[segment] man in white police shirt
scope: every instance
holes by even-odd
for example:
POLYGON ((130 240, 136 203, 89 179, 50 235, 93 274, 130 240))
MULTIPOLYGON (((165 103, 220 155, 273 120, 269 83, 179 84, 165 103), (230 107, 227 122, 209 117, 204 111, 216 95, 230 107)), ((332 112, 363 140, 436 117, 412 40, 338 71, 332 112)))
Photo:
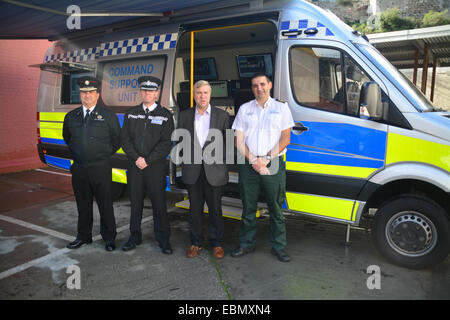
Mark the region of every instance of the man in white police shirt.
POLYGON ((240 243, 238 248, 231 253, 232 257, 239 257, 254 250, 255 244, 257 203, 260 187, 264 190, 265 199, 269 208, 270 220, 270 244, 272 248, 271 252, 282 262, 290 262, 290 257, 284 250, 286 243, 286 233, 285 222, 282 212, 282 208, 285 198, 286 170, 283 156, 290 141, 290 133, 294 123, 289 107, 286 103, 278 101, 269 96, 272 85, 270 78, 264 74, 256 74, 251 79, 252 89, 255 99, 241 106, 235 119, 232 127, 235 131, 237 148, 240 153, 245 156, 245 164, 239 165, 239 177, 240 193, 243 204, 241 227, 239 237, 240 243))
POLYGON ((130 236, 122 248, 125 252, 133 249, 142 242, 141 223, 144 200, 146 193, 150 196, 153 211, 155 236, 163 253, 171 255, 172 249, 169 242, 170 232, 170 227, 167 213, 165 192, 168 163, 166 158, 172 148, 171 135, 174 129, 174 124, 171 112, 156 102, 159 98, 161 81, 157 77, 147 76, 137 78, 143 103, 127 110, 124 116, 124 121, 121 133, 121 139, 122 147, 128 157, 128 169, 127 173, 129 194, 131 203, 130 236))

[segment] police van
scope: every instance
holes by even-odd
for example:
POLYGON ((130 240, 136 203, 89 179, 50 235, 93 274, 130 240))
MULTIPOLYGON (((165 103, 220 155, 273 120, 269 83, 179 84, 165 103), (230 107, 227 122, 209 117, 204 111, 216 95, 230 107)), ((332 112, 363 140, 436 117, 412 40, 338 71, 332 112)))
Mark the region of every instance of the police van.
MULTIPOLYGON (((101 103, 116 112, 122 125, 125 109, 140 103, 137 77, 151 74, 163 80, 159 103, 173 111, 175 121, 180 111, 193 105, 192 84, 199 79, 209 80, 212 87, 211 104, 223 108, 233 117, 243 103, 253 99, 250 77, 257 72, 265 72, 273 78, 272 96, 289 104, 295 123, 285 157, 287 173, 285 212, 341 223, 350 227, 365 226, 371 229, 375 247, 392 262, 411 268, 425 268, 436 264, 447 258, 450 248, 450 113, 438 111, 424 96, 363 37, 331 13, 307 2, 294 1, 221 2, 185 10, 156 22, 107 26, 102 30, 75 32, 56 42, 47 52, 43 62, 38 97, 38 150, 42 161, 48 165, 68 170, 71 164, 71 157, 62 137, 62 125, 65 114, 80 104, 76 80, 82 75, 96 75, 101 81, 101 103)), ((126 157, 121 148, 112 158, 114 190, 118 196, 124 191, 126 182, 126 157)), ((226 189, 226 199, 238 198, 236 166, 230 165, 230 181, 226 189)), ((173 191, 183 189, 177 166, 171 165, 167 189, 173 191)))

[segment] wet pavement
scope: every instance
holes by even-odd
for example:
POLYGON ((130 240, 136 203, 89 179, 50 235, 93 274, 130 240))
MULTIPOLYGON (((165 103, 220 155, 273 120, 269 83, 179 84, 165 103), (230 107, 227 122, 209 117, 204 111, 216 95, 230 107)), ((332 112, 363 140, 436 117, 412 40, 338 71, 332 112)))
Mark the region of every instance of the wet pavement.
POLYGON ((0 176, 0 299, 151 299, 174 300, 238 300, 343 299, 450 299, 450 256, 438 266, 424 270, 410 270, 393 265, 384 259, 372 245, 370 233, 363 230, 352 230, 350 247, 344 245, 346 226, 320 222, 292 216, 286 216, 288 244, 286 250, 291 256, 291 263, 281 263, 270 253, 269 238, 269 217, 258 219, 257 250, 240 258, 233 258, 228 254, 237 246, 240 220, 225 219, 224 259, 216 260, 207 245, 197 258, 189 259, 184 255, 189 243, 188 211, 173 206, 184 197, 178 194, 167 194, 171 226, 171 243, 175 253, 169 256, 162 254, 154 238, 151 202, 146 199, 143 217, 143 243, 133 251, 123 252, 120 247, 127 240, 130 205, 126 196, 114 204, 118 232, 115 252, 106 252, 99 233, 99 216, 96 206, 94 212, 94 242, 77 250, 65 249, 66 244, 75 238, 77 215, 69 174, 56 169, 45 168, 0 176), (367 272, 368 267, 374 265, 380 268, 381 275, 374 289, 369 289, 367 283, 373 283, 372 274, 367 272), (72 265, 79 268, 80 289, 74 288, 72 265))

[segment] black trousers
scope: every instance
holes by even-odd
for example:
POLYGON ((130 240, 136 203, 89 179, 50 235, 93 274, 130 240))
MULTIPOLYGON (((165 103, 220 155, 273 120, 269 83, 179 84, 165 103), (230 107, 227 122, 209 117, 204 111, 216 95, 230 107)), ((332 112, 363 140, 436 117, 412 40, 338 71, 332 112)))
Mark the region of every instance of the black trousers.
POLYGON ((209 242, 213 247, 222 246, 224 228, 224 224, 222 214, 222 204, 221 202, 223 187, 216 187, 209 184, 205 174, 203 165, 198 179, 195 184, 187 185, 190 203, 190 237, 192 245, 201 246, 203 245, 203 210, 206 199, 209 213, 208 222, 208 230, 209 242))
POLYGON ((129 196, 131 203, 130 232, 130 237, 133 241, 138 242, 142 241, 141 222, 145 195, 148 194, 152 204, 155 236, 161 248, 165 248, 169 244, 170 228, 167 211, 165 190, 166 184, 166 164, 163 162, 147 166, 143 171, 137 167, 134 163, 129 163, 127 175, 129 196))
POLYGON ((113 242, 116 237, 116 228, 111 190, 112 186, 112 170, 111 165, 107 163, 90 167, 82 167, 74 163, 71 168, 72 176, 72 184, 77 204, 78 214, 77 239, 84 240, 92 240, 93 212, 93 198, 95 197, 98 207, 100 215, 100 232, 103 239, 108 242, 113 242))

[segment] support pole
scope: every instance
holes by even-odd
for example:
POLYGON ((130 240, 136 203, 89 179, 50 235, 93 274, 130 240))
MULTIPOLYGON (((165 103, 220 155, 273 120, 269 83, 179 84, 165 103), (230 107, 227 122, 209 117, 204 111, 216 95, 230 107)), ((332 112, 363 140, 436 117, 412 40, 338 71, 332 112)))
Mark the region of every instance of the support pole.
POLYGON ((431 86, 430 101, 433 102, 434 98, 434 92, 435 86, 436 74, 437 60, 435 59, 433 59, 433 64, 432 75, 431 86))
POLYGON ((191 31, 191 48, 190 67, 190 107, 193 108, 193 99, 194 101, 193 95, 194 75, 194 31, 191 31))
POLYGON ((350 239, 350 235, 351 225, 349 224, 347 224, 346 239, 346 240, 344 244, 346 246, 350 246, 351 244, 350 239))
POLYGON ((421 90, 423 94, 426 94, 427 77, 428 67, 428 44, 425 44, 424 47, 424 55, 422 71, 422 77, 421 90))
POLYGON ((419 49, 417 48, 416 47, 415 54, 414 68, 413 75, 413 84, 416 85, 417 85, 417 75, 418 67, 419 53, 419 49))

